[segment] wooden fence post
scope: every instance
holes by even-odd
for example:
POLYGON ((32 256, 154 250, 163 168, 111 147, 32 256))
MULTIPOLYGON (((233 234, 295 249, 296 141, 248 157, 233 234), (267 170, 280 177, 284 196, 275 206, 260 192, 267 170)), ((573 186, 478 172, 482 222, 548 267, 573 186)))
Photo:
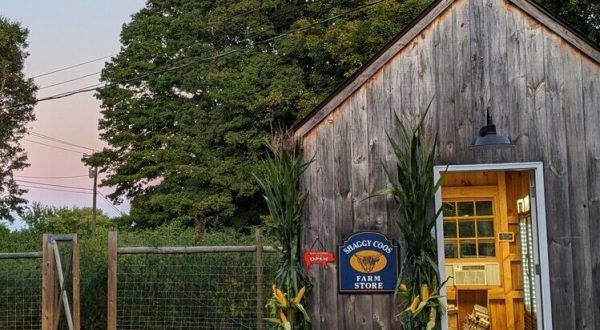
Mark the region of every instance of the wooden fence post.
POLYGON ((49 242, 50 234, 43 234, 42 259, 42 325, 41 330, 53 330, 54 325, 55 309, 54 311, 55 305, 55 260, 53 249, 49 248, 49 242))
POLYGON ((108 234, 108 282, 107 325, 108 330, 116 330, 117 312, 117 232, 111 230, 108 234))
POLYGON ((264 288, 263 269, 263 250, 262 233, 260 229, 256 229, 256 289, 257 287, 256 310, 257 320, 256 327, 258 330, 262 330, 264 325, 263 315, 264 303, 263 292, 264 288))
POLYGON ((72 241, 72 292, 73 308, 73 317, 72 315, 74 330, 80 330, 80 255, 78 239, 78 235, 74 233, 72 241))

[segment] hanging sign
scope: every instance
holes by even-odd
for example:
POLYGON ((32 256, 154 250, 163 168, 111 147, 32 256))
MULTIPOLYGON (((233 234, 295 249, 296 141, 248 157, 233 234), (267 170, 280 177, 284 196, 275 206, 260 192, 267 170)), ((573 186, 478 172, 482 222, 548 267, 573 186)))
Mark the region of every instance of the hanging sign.
POLYGON ((340 293, 379 293, 394 292, 398 276, 398 247, 391 242, 386 236, 377 232, 366 231, 354 233, 346 239, 343 245, 339 246, 338 257, 339 268, 338 269, 339 276, 338 281, 338 285, 340 293))
POLYGON ((323 269, 327 269, 327 263, 333 263, 335 260, 334 254, 332 252, 324 251, 316 251, 308 251, 304 253, 304 261, 307 269, 310 269, 313 264, 320 265, 323 269))
POLYGON ((328 251, 324 251, 324 247, 322 243, 318 237, 317 237, 313 243, 309 251, 306 251, 303 255, 304 262, 307 269, 310 269, 313 264, 320 265, 323 269, 327 269, 327 263, 333 263, 335 260, 334 254, 328 251), (316 243, 319 243, 321 250, 315 250, 314 248, 316 243))

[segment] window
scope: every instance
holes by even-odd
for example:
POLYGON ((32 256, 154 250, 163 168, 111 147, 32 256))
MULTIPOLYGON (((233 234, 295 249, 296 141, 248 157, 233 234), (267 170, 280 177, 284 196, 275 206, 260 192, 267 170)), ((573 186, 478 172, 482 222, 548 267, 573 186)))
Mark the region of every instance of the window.
POLYGON ((444 235, 444 249, 446 258, 460 258, 462 259, 495 257, 494 213, 492 200, 476 200, 474 201, 445 201, 442 206, 444 223, 443 227, 444 235))

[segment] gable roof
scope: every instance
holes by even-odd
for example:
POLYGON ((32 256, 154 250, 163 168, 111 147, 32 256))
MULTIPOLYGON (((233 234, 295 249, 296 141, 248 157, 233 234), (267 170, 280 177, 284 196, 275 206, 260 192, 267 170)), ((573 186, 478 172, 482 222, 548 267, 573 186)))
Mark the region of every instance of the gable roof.
MULTIPOLYGON (((301 138, 337 108, 372 76, 424 30, 439 16, 447 10, 456 0, 435 0, 416 18, 390 41, 365 64, 292 128, 293 134, 296 138, 301 138)), ((532 0, 505 0, 527 14, 593 60, 600 64, 600 45, 595 43, 572 27, 562 19, 547 10, 532 0)))

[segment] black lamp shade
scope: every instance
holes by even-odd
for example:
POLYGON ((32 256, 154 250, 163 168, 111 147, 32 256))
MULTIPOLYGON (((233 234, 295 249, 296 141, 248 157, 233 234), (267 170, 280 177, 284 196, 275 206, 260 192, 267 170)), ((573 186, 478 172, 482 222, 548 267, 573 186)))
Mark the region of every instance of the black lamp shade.
POLYGON ((500 135, 497 135, 496 127, 493 123, 489 107, 486 111, 486 125, 480 129, 479 136, 475 139, 470 148, 475 149, 499 149, 512 147, 513 145, 509 137, 500 135))
POLYGON ((496 149, 509 148, 513 146, 511 140, 506 136, 497 135, 493 134, 495 135, 490 135, 480 136, 476 138, 470 148, 479 149, 496 149))

